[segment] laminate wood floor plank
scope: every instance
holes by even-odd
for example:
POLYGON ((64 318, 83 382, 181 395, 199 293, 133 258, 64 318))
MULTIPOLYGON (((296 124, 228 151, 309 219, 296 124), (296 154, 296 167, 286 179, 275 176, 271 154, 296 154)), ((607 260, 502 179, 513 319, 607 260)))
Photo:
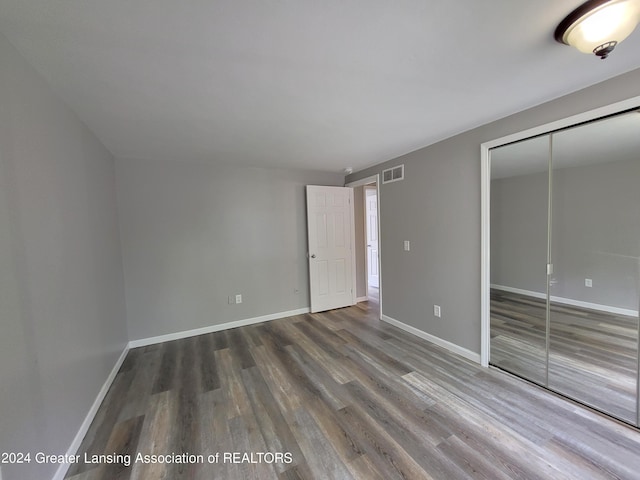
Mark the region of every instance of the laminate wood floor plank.
MULTIPOLYGON (((196 452, 203 452, 214 453, 218 451, 219 446, 219 441, 224 438, 228 438, 229 434, 226 421, 227 417, 225 410, 225 397, 221 389, 207 391, 199 395, 197 399, 197 415, 201 425, 197 442, 196 452)), ((194 480, 208 480, 219 475, 223 478, 228 478, 227 466, 223 463, 213 465, 208 462, 200 465, 196 470, 194 476, 194 480)))
POLYGON ((351 402, 351 398, 347 395, 344 389, 340 388, 340 384, 333 379, 330 374, 313 360, 303 349, 296 345, 290 345, 286 347, 291 358, 305 373, 308 379, 310 379, 317 391, 320 398, 335 410, 343 408, 351 402))
POLYGON ((305 408, 300 408, 294 412, 287 420, 295 436, 308 464, 311 471, 316 478, 322 478, 340 480, 347 480, 353 478, 351 474, 338 455, 330 441, 326 438, 309 412, 305 408))
MULTIPOLYGON (((194 453, 206 455, 214 455, 218 452, 228 451, 231 435, 228 420, 229 398, 221 388, 201 394, 198 399, 198 411, 201 422, 199 441, 199 449, 194 453)), ((232 478, 230 469, 231 465, 218 459, 217 463, 206 463, 202 464, 194 477, 197 480, 209 480, 213 478, 219 478, 228 479, 232 478)))
MULTIPOLYGON (((229 426, 231 434, 231 451, 236 452, 268 452, 265 442, 254 415, 236 417, 229 421, 229 426)), ((247 462, 233 464, 236 470, 235 477, 250 480, 258 480, 275 478, 277 474, 273 464, 264 462, 247 462)))
POLYGON ((222 350, 228 348, 227 337, 225 331, 219 331, 206 336, 211 336, 212 342, 214 346, 214 350, 222 350))
MULTIPOLYGON (((90 455, 104 453, 112 431, 117 426, 117 420, 121 410, 126 407, 125 401, 127 397, 126 393, 130 388, 136 372, 131 369, 117 374, 102 404, 98 410, 94 420, 88 430, 79 449, 84 459, 84 452, 90 455)), ((69 469, 67 475, 71 476, 76 475, 90 469, 94 469, 96 465, 85 464, 83 460, 78 463, 72 464, 69 469)))
POLYGON ((425 377, 417 373, 412 373, 404 376, 406 380, 412 382, 419 388, 423 389, 440 400, 428 410, 437 411, 446 418, 450 419, 452 426, 461 434, 480 437, 499 453, 504 459, 502 464, 519 464, 519 469, 523 471, 526 479, 577 479, 570 470, 556 464, 563 464, 563 459, 559 456, 551 461, 550 452, 546 456, 544 450, 512 429, 510 425, 497 422, 490 416, 478 411, 471 405, 440 385, 431 382, 425 377), (452 421, 453 412, 460 416, 461 422, 452 421), (527 458, 527 462, 517 462, 521 458, 527 458))
MULTIPOLYGON (((149 411, 145 416, 138 444, 137 453, 144 455, 165 455, 172 452, 170 448, 173 437, 174 426, 176 425, 176 403, 175 392, 166 390, 149 397, 149 411)), ((133 464, 130 477, 131 480, 145 480, 155 478, 162 479, 171 477, 171 464, 156 462, 138 462, 133 464)), ((103 477, 105 480, 109 477, 103 477)))
POLYGON ((280 409, 284 416, 298 409, 303 403, 299 392, 300 386, 295 385, 291 380, 289 375, 277 356, 270 351, 264 346, 253 348, 253 354, 256 359, 258 367, 261 373, 280 409))
POLYGON ((344 366, 341 359, 337 357, 335 349, 332 348, 328 351, 323 349, 310 338, 304 334, 304 331, 297 328, 299 324, 295 324, 290 329, 289 333, 292 340, 303 349, 320 365, 332 376, 336 382, 343 384, 353 379, 352 376, 344 366))
MULTIPOLYGON (((135 456, 144 419, 144 416, 132 418, 119 423, 114 427, 105 451, 110 452, 118 452, 124 455, 135 456)), ((99 468, 103 469, 102 475, 106 478, 110 478, 116 480, 126 480, 130 479, 133 464, 127 465, 117 462, 109 464, 102 464, 99 468)))
POLYGON ((240 328, 235 328, 226 331, 229 350, 232 356, 234 356, 241 369, 249 368, 255 366, 255 361, 250 352, 247 341, 240 328))
POLYGON ((378 365, 389 377, 401 376, 414 370, 401 361, 386 353, 384 350, 362 340, 350 332, 345 330, 337 332, 348 344, 345 348, 366 358, 373 364, 378 365))
POLYGON ((215 351, 216 364, 221 374, 221 389, 227 397, 227 412, 229 420, 237 416, 249 415, 251 412, 251 405, 242 380, 241 373, 240 362, 237 357, 233 356, 228 348, 215 351))
POLYGON ((336 328, 330 328, 328 320, 330 316, 325 314, 318 318, 309 314, 304 316, 304 320, 298 324, 299 328, 303 326, 311 329, 312 331, 317 332, 315 335, 319 335, 330 343, 334 348, 338 348, 346 343, 346 341, 336 334, 336 328))
MULTIPOLYGON (((130 466, 74 464, 65 477, 69 480, 226 480, 361 479, 365 480, 464 479, 572 479, 636 479, 640 468, 640 432, 496 369, 486 369, 379 320, 376 305, 364 304, 319 314, 307 314, 130 350, 81 446, 78 454, 170 454, 219 455, 219 463, 134 463, 130 466), (266 452, 290 454, 290 461, 224 461, 224 454, 254 454, 266 452)), ((566 318, 557 336, 566 341, 562 355, 574 354, 559 361, 558 373, 563 379, 572 363, 601 362, 611 344, 629 335, 628 319, 599 333, 601 318, 592 318, 587 332, 577 336, 571 332, 572 319, 566 318), (586 337, 599 341, 594 359, 579 344, 586 337)), ((516 337, 517 328, 506 317, 508 309, 502 304, 495 320, 505 328, 497 337, 508 348, 503 355, 510 360, 528 339, 540 339, 540 318, 527 325, 527 319, 541 308, 541 302, 521 299, 514 303, 516 325, 525 325, 526 337, 516 337)), ((630 392, 630 383, 611 378, 609 384, 621 394, 630 392)), ((623 361, 629 355, 628 342, 614 357, 623 361)), ((534 361, 535 347, 523 353, 534 361)), ((566 307, 557 311, 568 316, 566 307)), ((604 379, 605 370, 595 373, 604 379)))
POLYGON ((158 348, 145 350, 141 348, 138 352, 134 352, 137 362, 133 371, 135 375, 129 387, 117 420, 119 422, 145 414, 148 398, 151 393, 156 380, 160 365, 161 355, 161 349, 158 348))
MULTIPOLYGON (((197 351, 198 337, 186 338, 182 351, 180 367, 176 376, 181 380, 175 388, 177 405, 174 419, 176 431, 172 435, 171 451, 188 453, 196 451, 199 436, 200 422, 198 416, 198 398, 202 391, 201 381, 203 362, 197 351)), ((194 464, 185 464, 177 463, 172 466, 172 479, 177 480, 194 478, 194 469, 198 466, 194 464)))
MULTIPOLYGON (((265 443, 266 451, 275 452, 292 452, 294 467, 303 457, 302 453, 294 436, 258 368, 254 367, 242 372, 245 385, 251 401, 253 412, 265 443)), ((274 467, 279 474, 290 468, 290 464, 279 463, 274 467)))
POLYGON ((154 394, 172 390, 179 382, 179 378, 177 378, 177 373, 180 367, 182 352, 179 341, 171 341, 162 344, 162 358, 158 373, 152 392, 154 394))
POLYGON ((358 405, 354 404, 344 408, 339 411, 351 436, 364 446, 372 462, 386 479, 432 479, 431 472, 425 471, 377 422, 363 411, 358 405))
POLYGON ((495 466, 499 464, 497 459, 493 458, 477 445, 473 445, 462 440, 457 436, 453 435, 438 446, 440 450, 463 470, 468 478, 480 480, 512 480, 518 477, 511 472, 507 472, 495 466))
MULTIPOLYGON (((317 426, 322 430, 324 437, 328 439, 342 462, 350 471, 354 471, 358 464, 349 466, 349 462, 363 453, 357 444, 344 429, 332 408, 333 400, 326 403, 323 398, 323 393, 314 381, 315 372, 309 375, 309 370, 305 369, 301 355, 306 355, 302 352, 296 352, 292 349, 293 345, 287 345, 286 349, 282 349, 273 343, 278 339, 277 334, 272 336, 265 336, 264 345, 272 350, 286 370, 290 379, 300 386, 298 393, 306 409, 311 415, 317 426)), ((321 376, 331 382, 330 376, 323 372, 321 376)), ((316 463, 315 460, 307 460, 312 464, 316 463)), ((338 384, 334 383, 335 387, 339 388, 338 384)), ((297 428, 294 423, 292 429, 297 428)))
POLYGON ((347 464, 347 466, 356 479, 381 480, 387 480, 371 461, 368 455, 365 454, 358 457, 347 464))
MULTIPOLYGON (((311 399, 307 405, 307 409, 310 413, 318 426, 322 430, 323 434, 331 443, 337 454, 347 467, 365 453, 363 446, 353 437, 348 432, 336 411, 332 409, 320 399, 311 399)), ((349 468, 353 473, 357 472, 357 469, 349 468)))
POLYGON ((213 335, 203 335, 196 337, 196 351, 199 359, 200 385, 203 392, 211 391, 220 388, 220 379, 218 374, 215 356, 215 352, 216 350, 213 335))
POLYGON ((357 368, 354 372, 358 382, 367 388, 386 398, 388 402, 406 411, 420 411, 432 404, 433 400, 419 391, 412 388, 399 376, 383 376, 377 366, 368 362, 366 356, 361 356, 353 355, 352 359, 357 368))

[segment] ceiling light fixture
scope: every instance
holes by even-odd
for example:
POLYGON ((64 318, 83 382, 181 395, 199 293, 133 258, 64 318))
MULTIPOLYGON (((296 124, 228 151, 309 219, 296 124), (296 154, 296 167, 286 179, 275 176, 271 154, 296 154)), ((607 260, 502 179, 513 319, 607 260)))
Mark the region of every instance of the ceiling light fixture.
POLYGON ((575 47, 583 53, 593 53, 602 59, 606 58, 613 50, 617 44, 621 42, 631 34, 640 21, 640 0, 589 0, 570 13, 558 26, 554 35, 558 42, 575 47))

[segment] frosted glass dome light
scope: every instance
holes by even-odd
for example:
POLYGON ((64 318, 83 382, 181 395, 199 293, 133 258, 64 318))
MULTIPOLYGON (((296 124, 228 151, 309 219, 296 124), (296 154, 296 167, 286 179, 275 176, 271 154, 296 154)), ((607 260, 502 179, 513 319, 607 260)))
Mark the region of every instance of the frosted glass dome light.
POLYGON ((640 0, 590 0, 576 9, 563 20, 555 31, 555 38, 558 42, 573 46, 583 53, 593 53, 604 60, 615 47, 632 33, 640 21, 640 0))

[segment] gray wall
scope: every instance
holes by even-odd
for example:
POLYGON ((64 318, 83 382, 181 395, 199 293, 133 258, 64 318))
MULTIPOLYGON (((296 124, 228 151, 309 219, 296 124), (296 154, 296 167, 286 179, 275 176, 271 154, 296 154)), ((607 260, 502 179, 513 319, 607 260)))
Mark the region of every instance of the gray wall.
POLYGON ((116 163, 118 193, 130 339, 135 340, 308 307, 309 303, 305 184, 343 185, 344 175, 206 164, 118 159, 116 163), (243 294, 243 304, 228 305, 228 295, 243 294))
POLYGON ((640 95, 640 68, 596 85, 469 131, 387 162, 349 175, 348 183, 380 172, 385 168, 401 163, 405 163, 405 180, 380 186, 383 314, 477 353, 480 349, 480 149, 481 143, 632 97, 640 95), (432 316, 433 304, 442 305, 442 319, 432 316), (411 240, 411 252, 403 252, 402 240, 411 240))
POLYGON ((367 254, 365 246, 366 234, 365 213, 364 186, 354 188, 354 211, 355 233, 356 270, 356 292, 358 298, 365 297, 368 293, 366 287, 366 256, 367 254))
MULTIPOLYGON (((0 203, 0 452, 18 451, 27 452, 65 453, 127 341, 122 264, 117 223, 113 158, 78 119, 58 99, 5 39, 0 35, 0 203)), ((51 477, 57 466, 31 464, 27 466, 2 465, 3 480, 51 477)))
MULTIPOLYGON (((576 300, 632 310, 638 310, 640 240, 640 190, 637 185, 640 178, 640 159, 613 161, 608 158, 606 163, 553 170, 553 199, 552 258, 554 265, 554 273, 551 278, 551 295, 576 300), (585 287, 585 277, 593 280, 593 288, 585 287)), ((546 293, 547 214, 548 174, 547 172, 492 180, 491 189, 491 283, 542 293, 546 293)), ((612 157, 616 146, 612 145, 612 157)))

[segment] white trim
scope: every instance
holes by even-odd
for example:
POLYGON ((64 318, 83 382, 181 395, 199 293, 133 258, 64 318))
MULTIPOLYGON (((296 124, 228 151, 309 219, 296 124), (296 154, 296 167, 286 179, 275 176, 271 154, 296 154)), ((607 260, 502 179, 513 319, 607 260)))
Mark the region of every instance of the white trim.
POLYGON ((383 306, 382 283, 383 276, 382 275, 382 258, 381 251, 382 253, 381 220, 381 187, 379 175, 378 173, 376 176, 377 202, 377 217, 378 239, 378 290, 379 316, 381 320, 383 316, 383 312, 382 307, 383 306))
POLYGON ((483 143, 481 146, 481 345, 480 364, 484 367, 489 367, 490 349, 490 291, 489 287, 490 281, 490 159, 489 148, 483 143))
MULTIPOLYGON (((67 451, 67 455, 71 456, 76 454, 106 395, 123 363, 126 356, 130 348, 127 344, 104 383, 85 418, 72 442, 67 451)), ((71 464, 61 463, 55 473, 53 480, 63 480, 71 464)))
POLYGON ((362 296, 364 297, 359 297, 356 299, 356 303, 364 302, 369 300, 368 296, 362 296))
MULTIPOLYGON (((634 317, 638 316, 639 312, 635 310, 588 302, 562 297, 550 295, 550 300, 557 303, 589 309, 609 313, 634 317)), ((533 297, 541 299, 546 299, 546 295, 545 293, 526 290, 502 285, 491 284, 491 288, 499 290, 533 297)))
POLYGON ((295 310, 287 311, 250 318, 195 329, 141 339, 135 340, 129 342, 129 348, 136 348, 164 342, 186 338, 238 327, 245 326, 277 319, 308 313, 311 311, 308 307, 295 310))
POLYGON ((481 145, 481 294, 481 366, 488 366, 490 354, 490 304, 489 300, 490 274, 490 149, 538 135, 544 134, 585 122, 631 109, 640 105, 640 95, 628 99, 552 122, 483 143, 481 145))
POLYGON ((467 359, 476 363, 480 363, 481 357, 479 354, 430 334, 385 315, 380 319, 403 330, 436 345, 444 348, 451 352, 459 355, 467 359))

